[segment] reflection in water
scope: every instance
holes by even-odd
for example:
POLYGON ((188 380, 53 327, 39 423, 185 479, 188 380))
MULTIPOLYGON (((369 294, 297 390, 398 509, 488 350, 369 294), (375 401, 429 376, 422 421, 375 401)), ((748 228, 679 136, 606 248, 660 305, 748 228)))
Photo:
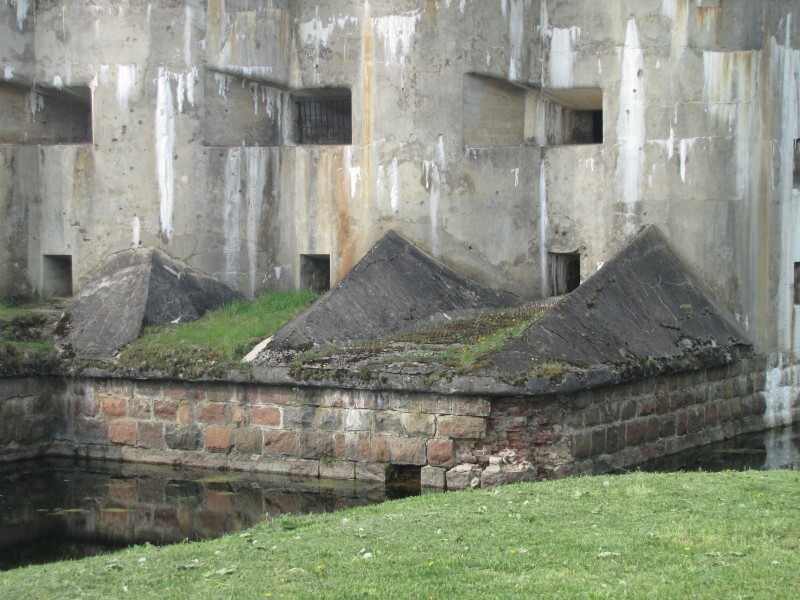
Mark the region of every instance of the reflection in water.
POLYGON ((140 543, 164 544, 212 538, 249 528, 264 519, 288 513, 297 514, 328 512, 380 502, 399 493, 381 485, 234 472, 209 471, 127 463, 47 459, 34 462, 18 463, 0 467, 0 569, 96 554, 140 543))
POLYGON ((712 444, 673 455, 645 462, 633 469, 652 472, 696 471, 749 470, 800 469, 800 423, 794 425, 758 433, 745 435, 723 442, 712 444))

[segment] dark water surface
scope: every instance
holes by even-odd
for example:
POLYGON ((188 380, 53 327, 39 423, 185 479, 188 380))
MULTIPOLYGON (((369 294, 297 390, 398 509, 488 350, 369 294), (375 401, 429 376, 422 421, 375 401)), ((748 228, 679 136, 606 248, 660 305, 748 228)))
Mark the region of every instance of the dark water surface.
POLYGON ((727 441, 707 445, 677 454, 649 461, 629 470, 638 470, 650 472, 701 471, 747 470, 800 469, 800 423, 794 425, 753 434, 742 435, 727 441))
POLYGON ((420 492, 418 487, 387 487, 383 485, 276 476, 272 475, 173 468, 165 466, 97 461, 75 461, 67 459, 45 459, 0 466, 0 570, 21 566, 94 555, 141 543, 164 544, 207 539, 246 529, 265 519, 288 513, 295 514, 330 512, 347 508, 378 503, 388 499, 420 492))

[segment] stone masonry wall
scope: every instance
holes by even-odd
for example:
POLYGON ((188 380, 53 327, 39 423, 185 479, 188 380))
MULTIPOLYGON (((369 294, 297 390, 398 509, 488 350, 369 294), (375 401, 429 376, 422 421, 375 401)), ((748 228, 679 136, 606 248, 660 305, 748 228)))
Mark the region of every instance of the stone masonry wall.
POLYGON ((52 441, 54 417, 52 399, 61 384, 57 379, 43 378, 0 378, 0 462, 4 462, 33 457, 43 453, 52 441))
MULTIPOLYGON (((531 462, 541 478, 602 472, 770 426, 800 420, 799 370, 793 357, 777 356, 748 359, 727 367, 656 378, 562 396, 496 397, 283 387, 254 384, 197 383, 95 379, 71 380, 53 396, 54 420, 49 454, 235 469, 327 478, 384 481, 390 466, 424 467, 423 482, 443 486, 446 471, 460 465, 471 465, 468 482, 502 452, 513 451, 515 460, 531 462)), ((47 400, 16 400, 46 413, 47 400)), ((13 447, 20 442, 4 437, 2 447, 13 447)), ((40 448, 49 430, 42 429, 38 438, 40 448)), ((43 418, 32 420, 44 428, 43 418)))

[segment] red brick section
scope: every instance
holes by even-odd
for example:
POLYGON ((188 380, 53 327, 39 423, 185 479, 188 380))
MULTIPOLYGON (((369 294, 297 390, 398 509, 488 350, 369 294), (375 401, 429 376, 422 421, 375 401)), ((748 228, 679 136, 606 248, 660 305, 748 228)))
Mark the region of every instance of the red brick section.
POLYGON ((160 419, 173 421, 175 420, 179 403, 173 400, 156 400, 154 403, 154 413, 156 418, 160 419))
POLYGON ((255 425, 261 425, 271 427, 281 427, 281 412, 279 407, 260 407, 254 406, 251 410, 251 422, 255 425))
POLYGON ((451 466, 453 462, 454 452, 454 444, 453 440, 447 439, 430 439, 427 444, 427 461, 429 465, 436 466, 451 466))
POLYGON ((221 403, 208 403, 200 406, 198 419, 200 422, 211 423, 224 423, 225 419, 224 410, 225 412, 225 405, 221 403))
POLYGON ((120 420, 110 421, 108 432, 110 442, 117 444, 131 445, 132 446, 136 445, 137 425, 136 421, 120 420))
POLYGON ((264 445, 263 450, 264 454, 297 455, 298 446, 297 433, 293 431, 269 430, 263 431, 264 441, 264 445))
POLYGON ((230 428, 218 425, 209 425, 205 431, 205 447, 207 451, 218 452, 226 452, 230 450, 233 445, 233 432, 230 428))
POLYGON ((127 412, 127 403, 126 399, 112 395, 104 397, 102 401, 103 411, 106 416, 118 417, 125 416, 127 412))

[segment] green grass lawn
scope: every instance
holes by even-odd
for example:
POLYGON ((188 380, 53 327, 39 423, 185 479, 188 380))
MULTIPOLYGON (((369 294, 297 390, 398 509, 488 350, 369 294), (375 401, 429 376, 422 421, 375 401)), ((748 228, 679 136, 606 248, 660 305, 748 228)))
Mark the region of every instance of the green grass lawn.
POLYGON ((789 471, 674 474, 639 474, 571 479, 490 489, 426 495, 327 515, 285 517, 218 540, 165 547, 139 546, 116 554, 0 573, 0 598, 128 597, 135 598, 603 598, 800 598, 800 473, 789 471))
POLYGON ((120 366, 138 369, 154 369, 165 370, 174 375, 192 376, 205 375, 223 375, 230 369, 243 368, 242 358, 258 343, 276 331, 317 298, 316 294, 307 289, 295 292, 268 292, 253 300, 236 301, 205 315, 197 321, 191 323, 169 324, 146 328, 141 338, 123 350, 117 362, 120 366))

